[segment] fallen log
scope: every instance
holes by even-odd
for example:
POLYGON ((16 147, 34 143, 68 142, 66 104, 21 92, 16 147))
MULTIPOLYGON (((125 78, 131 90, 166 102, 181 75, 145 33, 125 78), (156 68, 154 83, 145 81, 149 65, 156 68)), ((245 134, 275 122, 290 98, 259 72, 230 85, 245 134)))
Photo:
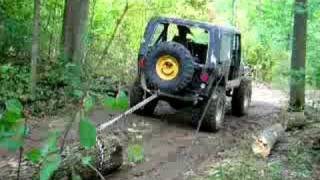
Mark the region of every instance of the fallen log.
POLYGON ((305 116, 304 112, 287 112, 286 115, 285 120, 286 118, 287 123, 287 127, 286 129, 290 131, 291 130, 296 129, 300 129, 304 127, 308 122, 306 117, 305 116))
MULTIPOLYGON (((120 143, 119 139, 114 136, 108 135, 99 135, 97 139, 97 143, 95 147, 87 150, 82 147, 77 143, 71 145, 67 145, 61 155, 62 160, 58 169, 53 175, 52 179, 56 180, 65 179, 71 179, 74 174, 80 175, 81 179, 99 179, 99 174, 103 176, 109 174, 120 167, 123 162, 122 151, 122 147, 120 143), (86 157, 91 156, 90 166, 84 165, 81 161, 81 157, 86 157)), ((41 167, 32 164, 28 161, 25 158, 21 164, 20 178, 28 180, 35 179, 39 179, 39 171, 41 167)), ((16 159, 12 159, 1 164, 0 173, 1 177, 0 179, 15 179, 17 175, 18 162, 16 159)))
POLYGON ((282 125, 278 123, 279 124, 275 124, 265 129, 260 133, 258 137, 255 137, 255 140, 253 144, 252 145, 252 149, 254 153, 254 154, 262 156, 263 158, 267 158, 271 151, 271 150, 280 137, 282 137, 285 131, 285 130, 282 125))

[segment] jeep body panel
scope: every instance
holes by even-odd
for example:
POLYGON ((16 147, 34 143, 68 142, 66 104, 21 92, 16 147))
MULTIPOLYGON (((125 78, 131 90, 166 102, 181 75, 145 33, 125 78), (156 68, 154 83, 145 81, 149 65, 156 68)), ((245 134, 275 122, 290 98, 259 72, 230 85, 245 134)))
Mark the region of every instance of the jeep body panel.
MULTIPOLYGON (((200 28, 208 32, 209 36, 209 40, 207 54, 207 58, 205 63, 202 69, 210 75, 209 81, 207 87, 200 93, 194 95, 194 97, 187 97, 183 95, 175 95, 162 92, 161 94, 166 97, 171 98, 175 98, 187 101, 193 100, 202 96, 209 96, 212 89, 217 82, 217 79, 221 79, 220 83, 224 85, 227 89, 231 89, 234 87, 239 86, 242 72, 240 72, 243 68, 240 67, 241 58, 241 36, 239 31, 234 28, 225 27, 201 22, 173 18, 155 17, 150 20, 146 28, 143 39, 141 43, 139 52, 138 59, 139 60, 147 56, 153 36, 158 25, 161 24, 167 25, 172 24, 185 26, 191 28, 200 28), (230 46, 229 49, 236 48, 238 52, 224 53, 224 46, 230 46), (237 69, 232 71, 235 73, 230 74, 230 67, 236 68, 237 69), (233 53, 237 53, 235 58, 233 57, 233 53)), ((143 73, 139 67, 138 71, 138 75, 141 79, 141 83, 146 91, 150 91, 147 86, 144 77, 143 73)))

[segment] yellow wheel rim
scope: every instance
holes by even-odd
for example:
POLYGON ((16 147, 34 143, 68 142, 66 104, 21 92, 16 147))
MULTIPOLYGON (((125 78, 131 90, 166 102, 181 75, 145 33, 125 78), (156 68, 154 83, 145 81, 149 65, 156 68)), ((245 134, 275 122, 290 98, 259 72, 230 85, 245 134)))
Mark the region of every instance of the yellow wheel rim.
POLYGON ((157 74, 161 79, 166 80, 171 80, 175 78, 176 78, 179 72, 179 64, 177 60, 177 59, 169 55, 163 55, 165 56, 161 56, 157 61, 156 66, 156 70, 157 74))

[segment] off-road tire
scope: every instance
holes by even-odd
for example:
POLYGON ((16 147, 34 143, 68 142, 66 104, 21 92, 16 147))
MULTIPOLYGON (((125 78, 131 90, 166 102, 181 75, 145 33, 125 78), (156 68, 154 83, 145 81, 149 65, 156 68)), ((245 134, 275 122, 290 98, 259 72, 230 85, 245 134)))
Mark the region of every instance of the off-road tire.
MULTIPOLYGON (((133 84, 130 89, 129 94, 129 106, 130 108, 144 100, 145 91, 142 88, 140 84, 140 80, 138 78, 133 84)), ((158 102, 157 98, 134 112, 135 114, 149 116, 153 114, 158 102)), ((150 96, 149 94, 146 94, 146 98, 150 96)))
POLYGON ((224 119, 225 111, 226 97, 225 88, 221 86, 218 86, 216 90, 212 94, 211 98, 215 98, 214 99, 205 101, 198 106, 193 108, 192 117, 192 124, 194 127, 198 127, 198 124, 202 114, 204 111, 207 104, 208 103, 210 103, 202 121, 201 128, 202 129, 208 131, 215 132, 222 128, 224 119))
POLYGON ((174 42, 162 42, 152 49, 148 55, 146 59, 144 71, 145 73, 148 86, 170 93, 175 93, 180 91, 184 89, 191 81, 194 73, 194 69, 193 58, 189 50, 181 44, 174 42), (156 71, 156 64, 159 58, 165 55, 169 55, 173 57, 178 61, 179 65, 179 72, 176 78, 169 80, 164 80, 159 77, 156 71))
POLYGON ((235 88, 233 91, 231 103, 232 109, 232 114, 236 116, 242 116, 247 114, 248 112, 251 101, 252 91, 252 80, 248 78, 243 78, 240 83, 239 87, 235 88))

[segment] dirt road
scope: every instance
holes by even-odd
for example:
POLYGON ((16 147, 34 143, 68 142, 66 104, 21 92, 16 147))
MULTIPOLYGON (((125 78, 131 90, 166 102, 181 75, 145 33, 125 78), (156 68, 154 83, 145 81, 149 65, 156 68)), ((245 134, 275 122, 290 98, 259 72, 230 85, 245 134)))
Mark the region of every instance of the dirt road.
MULTIPOLYGON (((259 84, 254 86, 251 108, 248 116, 239 118, 230 115, 228 109, 223 129, 217 133, 199 132, 195 137, 195 131, 189 124, 191 118, 191 114, 188 110, 177 112, 171 108, 168 104, 162 102, 157 106, 155 117, 143 117, 135 115, 131 115, 117 125, 120 133, 128 135, 125 137, 137 137, 138 140, 132 140, 128 139, 124 141, 126 146, 129 144, 139 143, 144 146, 145 158, 145 162, 133 166, 129 164, 124 165, 122 169, 114 174, 109 176, 108 179, 117 180, 135 179, 148 180, 173 180, 190 179, 195 176, 203 174, 209 166, 215 164, 224 159, 225 154, 232 153, 238 153, 239 151, 248 150, 252 135, 257 131, 277 121, 277 115, 287 98, 280 92, 259 84)), ((91 118, 97 123, 101 123, 116 114, 103 111, 96 111, 91 118)))

